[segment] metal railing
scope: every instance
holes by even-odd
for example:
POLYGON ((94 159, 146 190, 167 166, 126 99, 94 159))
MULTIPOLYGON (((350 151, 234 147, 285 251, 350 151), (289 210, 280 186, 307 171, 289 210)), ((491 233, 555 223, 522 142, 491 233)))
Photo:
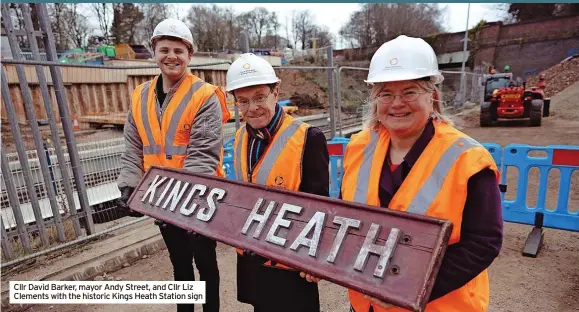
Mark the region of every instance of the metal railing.
POLYGON ((481 103, 484 95, 483 75, 479 73, 464 72, 465 78, 464 95, 460 89, 461 71, 449 71, 443 70, 442 73, 445 79, 439 86, 443 98, 442 99, 446 107, 451 107, 456 109, 460 108, 467 103, 481 103))
MULTIPOLYGON (((1 60, 2 97, 6 112, 6 118, 11 134, 2 139, 1 158, 2 170, 0 176, 0 218, 3 259, 2 267, 13 264, 84 241, 138 221, 128 218, 113 222, 121 217, 113 203, 120 195, 116 185, 121 166, 120 159, 125 147, 122 135, 115 135, 105 140, 99 135, 107 130, 100 130, 85 142, 73 126, 70 104, 74 104, 75 98, 67 98, 61 72, 63 67, 95 67, 116 70, 143 68, 158 68, 153 65, 127 66, 112 66, 58 63, 45 4, 19 4, 27 33, 17 33, 27 37, 33 59, 23 59, 15 32, 7 31, 11 52, 17 58, 1 60), (15 69, 26 115, 26 123, 22 126, 17 118, 18 108, 11 96, 5 65, 9 65, 15 69), (42 107, 46 115, 43 121, 36 117, 39 107, 35 107, 24 67, 33 65, 37 75, 42 107), (30 10, 30 5, 35 5, 40 29, 34 30, 30 10), (42 38, 47 58, 40 57, 37 38, 42 38), (51 80, 50 88, 44 68, 48 66, 51 80), (33 145, 27 144, 22 134, 32 139, 33 145), (39 122, 45 123, 48 127, 41 127, 39 122), (53 109, 51 98, 56 105, 53 109)), ((294 66, 276 67, 276 70, 328 70, 328 89, 330 105, 331 136, 335 136, 334 109, 334 69, 331 56, 327 66, 294 66)), ((4 29, 13 30, 8 4, 1 4, 4 29)), ((226 126, 228 138, 240 127, 239 116, 236 111, 238 124, 226 126)), ((202 67, 232 62, 216 62, 188 67, 202 67)), ((327 55, 333 55, 330 46, 327 55)))

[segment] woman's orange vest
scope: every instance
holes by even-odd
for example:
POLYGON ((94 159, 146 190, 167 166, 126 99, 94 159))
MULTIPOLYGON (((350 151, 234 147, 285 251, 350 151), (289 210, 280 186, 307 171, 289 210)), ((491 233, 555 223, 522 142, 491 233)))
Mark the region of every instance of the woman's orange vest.
MULTIPOLYGON (((389 209, 414 213, 450 220, 453 224, 449 244, 458 243, 460 239, 462 217, 467 195, 467 182, 472 175, 486 168, 494 169, 498 184, 500 174, 490 153, 479 143, 446 123, 435 123, 435 134, 416 162, 389 204, 389 209)), ((375 206, 380 206, 379 193, 379 180, 390 141, 390 134, 381 126, 378 132, 366 129, 353 136, 347 147, 344 158, 344 174, 341 187, 342 199, 375 206)), ((489 301, 489 285, 487 269, 462 287, 427 304, 425 312, 463 312, 486 311, 489 301)), ((361 293, 348 289, 350 303, 356 312, 368 312, 371 304, 361 293)), ((385 309, 373 304, 374 312, 398 312, 407 310, 396 307, 385 309)))
MULTIPOLYGON (((249 174, 247 157, 248 151, 248 135, 244 126, 238 129, 235 137, 234 146, 234 170, 238 181, 248 182, 281 188, 292 191, 298 191, 301 182, 302 166, 302 159, 306 136, 309 125, 298 120, 289 115, 284 114, 284 118, 280 127, 258 162, 254 167, 253 172, 249 174)), ((292 269, 284 265, 277 263, 275 267, 287 269, 292 269)), ((264 265, 268 266, 272 265, 271 261, 267 261, 264 265)), ((236 249, 239 254, 243 253, 241 249, 236 249)))
MULTIPOLYGON (((197 114, 202 105, 215 93, 221 104, 223 114, 222 123, 226 122, 229 118, 229 111, 227 111, 225 94, 221 89, 204 81, 190 73, 186 73, 177 89, 167 105, 160 124, 157 116, 155 88, 159 76, 136 87, 132 94, 132 113, 138 132, 143 144, 144 171, 148 170, 152 165, 173 168, 183 168, 184 160, 187 155, 187 149, 190 139, 190 130, 197 114)), ((222 147, 219 164, 216 172, 216 176, 225 177, 222 163, 224 151, 222 147)))

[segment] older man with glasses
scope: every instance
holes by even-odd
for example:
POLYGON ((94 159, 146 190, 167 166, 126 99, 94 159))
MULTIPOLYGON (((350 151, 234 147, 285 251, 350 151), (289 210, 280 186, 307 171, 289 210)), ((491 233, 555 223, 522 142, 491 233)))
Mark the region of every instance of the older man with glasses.
MULTIPOLYGON (((244 53, 233 63, 227 73, 227 83, 226 90, 232 93, 247 125, 237 130, 234 143, 234 168, 237 180, 242 181, 324 196, 329 196, 329 158, 326 139, 321 130, 300 121, 285 113, 277 102, 280 88, 280 81, 271 65, 265 59, 250 53, 244 53)), ((255 311, 291 311, 314 312, 320 311, 319 302, 318 279, 305 273, 272 261, 249 251, 237 249, 237 295, 239 301, 253 305, 255 311)))

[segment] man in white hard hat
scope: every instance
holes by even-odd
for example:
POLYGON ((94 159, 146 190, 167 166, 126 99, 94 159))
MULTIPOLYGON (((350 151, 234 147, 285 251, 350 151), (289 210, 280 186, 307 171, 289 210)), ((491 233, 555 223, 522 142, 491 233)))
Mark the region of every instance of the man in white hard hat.
MULTIPOLYGON (((489 303, 489 282, 487 269, 499 254, 502 242, 502 208, 499 187, 500 173, 490 153, 480 143, 453 127, 451 119, 444 115, 440 92, 436 85, 445 79, 438 69, 436 54, 430 45, 422 39, 402 35, 383 44, 372 57, 366 82, 372 84, 371 101, 367 125, 360 133, 353 135, 347 147, 343 162, 344 170, 341 187, 340 199, 382 208, 450 220, 453 224, 448 246, 425 308, 426 312, 444 311, 449 312, 486 311, 489 303)), ((350 311, 361 312, 396 312, 405 310, 349 288, 350 311)))
MULTIPOLYGON (((250 53, 245 53, 232 63, 227 73, 226 91, 231 92, 246 122, 245 126, 237 130, 234 143, 234 169, 237 180, 325 196, 329 196, 329 157, 326 138, 320 129, 306 124, 285 113, 277 102, 280 89, 280 81, 271 65, 265 59, 250 53)), ((319 304, 318 279, 307 274, 265 258, 246 250, 237 249, 237 295, 239 301, 253 305, 255 311, 287 311, 316 312, 320 310, 319 304)))
MULTIPOLYGON (((167 19, 157 24, 150 42, 153 49, 156 62, 161 71, 160 75, 136 87, 131 96, 131 106, 124 129, 125 144, 126 149, 121 158, 122 166, 118 181, 121 197, 116 204, 130 216, 140 216, 127 207, 127 202, 144 173, 153 165, 171 168, 183 168, 196 173, 213 174, 221 177, 225 176, 222 165, 223 151, 222 126, 229 118, 224 92, 216 86, 207 83, 186 70, 193 56, 194 48, 192 35, 188 27, 181 21, 174 19, 167 19)), ((167 223, 156 221, 168 250, 174 273, 174 279, 178 281, 195 281, 192 261, 194 257, 201 280, 206 282, 206 302, 203 306, 203 312, 219 311, 219 274, 216 257, 216 241, 167 223)), ((194 311, 193 304, 177 304, 177 312, 194 311)))

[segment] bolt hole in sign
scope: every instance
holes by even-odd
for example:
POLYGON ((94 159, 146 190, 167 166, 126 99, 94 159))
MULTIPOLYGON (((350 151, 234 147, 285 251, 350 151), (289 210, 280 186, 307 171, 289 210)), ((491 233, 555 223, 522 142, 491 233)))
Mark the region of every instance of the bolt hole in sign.
POLYGON ((450 221, 410 213, 400 212, 319 196, 188 172, 184 170, 152 167, 143 177, 129 201, 130 208, 146 215, 198 233, 234 247, 252 251, 269 259, 300 271, 305 271, 339 285, 370 295, 397 306, 413 311, 423 311, 427 302, 447 246, 452 226, 450 221))

